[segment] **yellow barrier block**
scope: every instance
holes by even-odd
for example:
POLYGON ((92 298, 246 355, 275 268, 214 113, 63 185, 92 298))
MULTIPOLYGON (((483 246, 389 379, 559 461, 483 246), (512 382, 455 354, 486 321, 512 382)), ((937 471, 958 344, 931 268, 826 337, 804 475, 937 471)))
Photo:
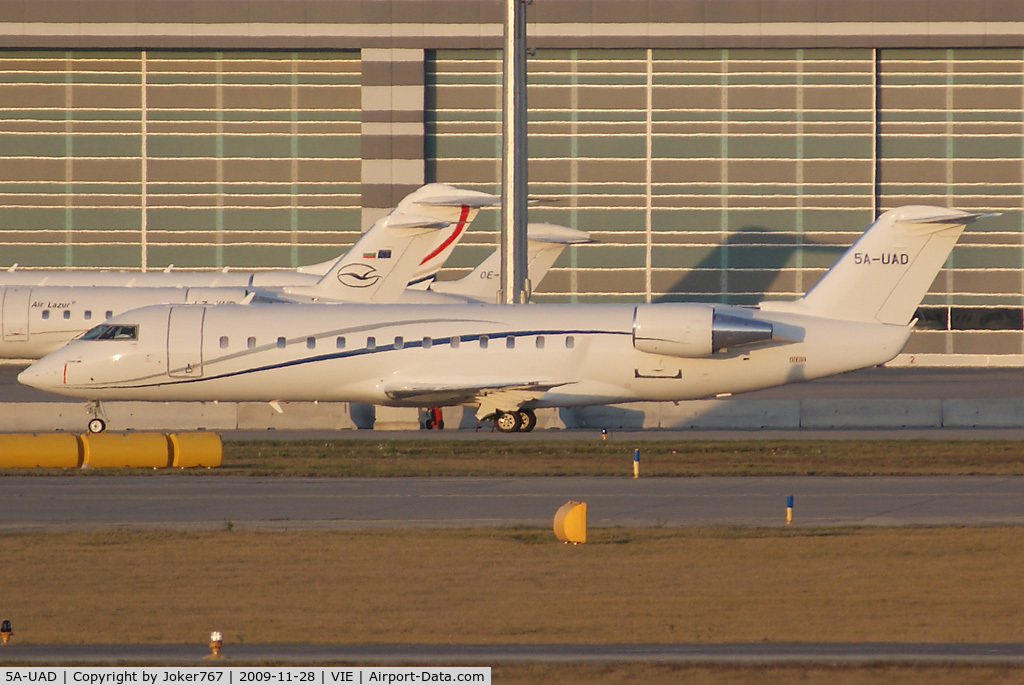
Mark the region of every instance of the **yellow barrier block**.
POLYGON ((0 468, 33 468, 38 467, 61 468, 77 468, 81 462, 81 453, 78 436, 68 433, 44 433, 42 434, 0 434, 0 468))
POLYGON ((556 537, 561 541, 568 543, 586 543, 586 518, 587 506, 585 502, 569 501, 558 509, 554 518, 553 526, 556 537))
POLYGON ((167 468, 170 463, 169 443, 166 435, 159 433, 131 433, 123 434, 102 433, 98 434, 84 434, 80 436, 83 446, 83 466, 94 468, 134 467, 167 468))
POLYGON ((177 468, 202 467, 217 467, 221 465, 222 459, 222 444, 220 435, 216 433, 196 432, 194 433, 173 433, 168 436, 171 447, 171 466, 177 468))

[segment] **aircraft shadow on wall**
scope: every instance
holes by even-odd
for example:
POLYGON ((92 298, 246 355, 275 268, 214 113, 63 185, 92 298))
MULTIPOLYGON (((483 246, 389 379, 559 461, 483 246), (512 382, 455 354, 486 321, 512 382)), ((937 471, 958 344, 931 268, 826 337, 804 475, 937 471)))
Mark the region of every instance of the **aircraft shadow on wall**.
MULTIPOLYGON (((738 305, 753 305, 774 294, 773 284, 782 277, 782 270, 793 263, 793 258, 799 250, 805 255, 825 255, 808 261, 813 265, 819 265, 822 273, 848 248, 848 244, 823 243, 805 238, 800 244, 793 242, 795 236, 783 235, 762 226, 748 226, 729 234, 725 242, 715 247, 696 265, 682 270, 680 276, 664 293, 653 298, 654 302, 700 301, 738 305), (756 266, 751 263, 750 257, 745 255, 742 260, 736 259, 737 247, 748 247, 752 254, 756 253, 756 266), (727 269, 728 291, 723 301, 721 283, 721 268, 724 263, 727 269)), ((805 275, 805 282, 800 286, 794 286, 786 291, 796 290, 788 297, 799 297, 818 277, 805 275)))

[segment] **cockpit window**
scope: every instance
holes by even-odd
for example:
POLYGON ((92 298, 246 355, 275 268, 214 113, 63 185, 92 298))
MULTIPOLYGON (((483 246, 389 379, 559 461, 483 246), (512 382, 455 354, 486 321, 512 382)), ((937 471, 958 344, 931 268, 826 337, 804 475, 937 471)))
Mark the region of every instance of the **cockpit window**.
POLYGON ((87 331, 81 338, 83 340, 112 340, 133 341, 138 340, 138 325, 110 324, 102 324, 87 331))

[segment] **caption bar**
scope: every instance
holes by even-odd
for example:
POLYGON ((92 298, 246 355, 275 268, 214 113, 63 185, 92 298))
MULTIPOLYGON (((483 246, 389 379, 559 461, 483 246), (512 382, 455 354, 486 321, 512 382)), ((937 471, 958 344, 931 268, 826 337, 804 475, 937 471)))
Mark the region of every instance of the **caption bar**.
POLYGON ((0 667, 0 685, 170 685, 193 684, 238 685, 281 685, 288 684, 303 685, 381 684, 388 685, 407 683, 467 683, 491 685, 491 667, 251 667, 224 667, 212 664, 197 667, 74 667, 68 668, 0 667))

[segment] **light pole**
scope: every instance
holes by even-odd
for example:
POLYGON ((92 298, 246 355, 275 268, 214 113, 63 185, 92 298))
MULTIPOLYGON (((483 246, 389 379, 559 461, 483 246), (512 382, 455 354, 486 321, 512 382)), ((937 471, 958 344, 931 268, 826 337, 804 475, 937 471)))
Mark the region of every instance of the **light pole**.
POLYGON ((531 286, 527 276, 526 244, 527 234, 527 180, 526 31, 526 6, 531 0, 505 0, 506 6, 504 27, 503 78, 503 111, 502 128, 503 144, 502 177, 501 286, 498 296, 498 303, 513 304, 529 302, 531 286))

